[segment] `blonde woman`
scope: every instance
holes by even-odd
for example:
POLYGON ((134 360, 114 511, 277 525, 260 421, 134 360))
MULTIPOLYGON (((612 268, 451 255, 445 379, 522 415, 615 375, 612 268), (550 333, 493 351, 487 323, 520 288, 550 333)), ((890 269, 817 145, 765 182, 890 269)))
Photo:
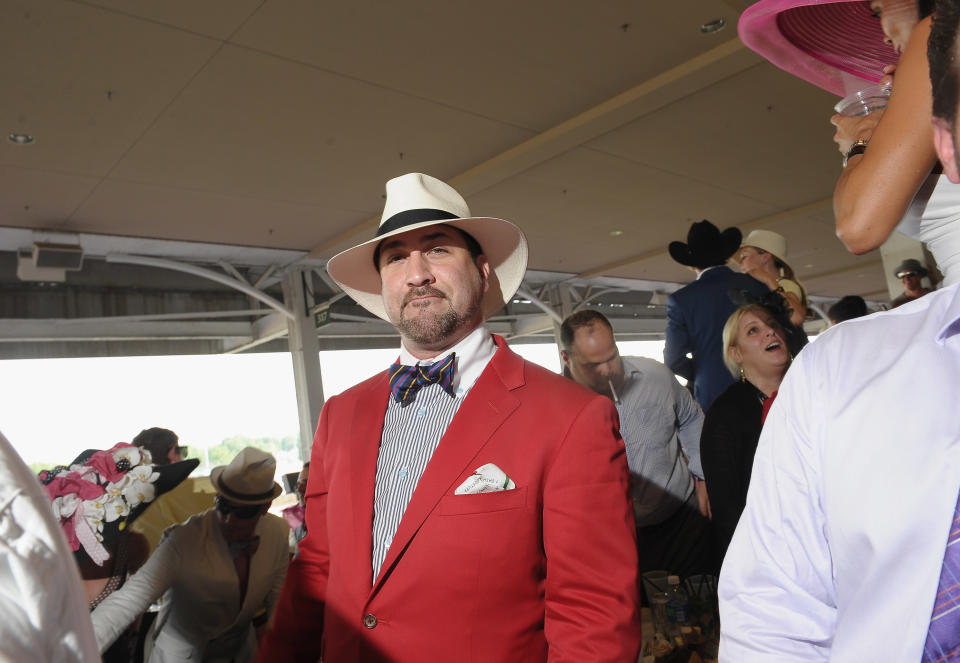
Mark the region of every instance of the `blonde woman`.
POLYGON ((702 466, 712 513, 712 524, 721 558, 725 553, 745 504, 753 460, 765 415, 791 362, 783 329, 765 307, 753 304, 738 308, 726 322, 723 332, 724 361, 728 369, 738 381, 717 397, 707 412, 700 440, 702 466))

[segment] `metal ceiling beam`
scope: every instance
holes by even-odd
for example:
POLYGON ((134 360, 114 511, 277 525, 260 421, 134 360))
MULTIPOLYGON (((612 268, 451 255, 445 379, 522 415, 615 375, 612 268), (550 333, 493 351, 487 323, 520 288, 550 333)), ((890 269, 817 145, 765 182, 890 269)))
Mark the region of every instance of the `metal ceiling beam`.
POLYGON ((107 254, 106 261, 110 263, 121 263, 148 266, 182 272, 217 282, 240 291, 249 296, 260 301, 288 317, 293 320, 294 314, 280 302, 263 292, 246 283, 214 271, 191 264, 165 259, 134 255, 120 254, 107 254))
POLYGON ((0 319, 0 342, 98 341, 224 339, 251 337, 251 324, 247 322, 211 322, 115 321, 105 317, 99 324, 93 321, 76 324, 68 319, 0 319))

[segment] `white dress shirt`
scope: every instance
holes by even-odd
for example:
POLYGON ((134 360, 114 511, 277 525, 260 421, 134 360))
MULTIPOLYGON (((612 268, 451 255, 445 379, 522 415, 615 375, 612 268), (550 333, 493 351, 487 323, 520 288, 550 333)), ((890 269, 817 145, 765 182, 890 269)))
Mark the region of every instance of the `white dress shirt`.
POLYGON ((0 433, 0 616, 0 662, 38 661, 62 663, 82 663, 100 660, 84 592, 76 563, 53 512, 50 501, 37 478, 22 461, 5 437, 0 433))
POLYGON ((960 378, 960 290, 954 285, 890 311, 845 322, 806 347, 789 370, 767 420, 757 450, 747 504, 725 559, 719 585, 722 630, 720 660, 732 663, 805 661, 915 663, 920 660, 938 584, 943 555, 960 487, 960 417, 957 413, 960 378))
POLYGON ((460 406, 496 352, 496 346, 490 332, 481 324, 455 345, 434 357, 419 361, 402 345, 399 362, 404 365, 430 365, 456 352, 456 367, 453 384, 454 394, 453 399, 437 384, 427 386, 418 391, 415 403, 403 408, 391 398, 387 404, 376 473, 372 535, 372 583, 376 579, 402 518, 423 473, 460 406))

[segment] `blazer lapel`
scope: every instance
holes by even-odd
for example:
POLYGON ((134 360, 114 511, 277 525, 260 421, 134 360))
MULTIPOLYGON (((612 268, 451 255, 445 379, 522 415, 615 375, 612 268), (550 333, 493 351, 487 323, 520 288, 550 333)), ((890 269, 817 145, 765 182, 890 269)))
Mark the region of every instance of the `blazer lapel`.
MULTIPOLYGON (((494 336, 498 350, 466 398, 440 441, 421 478, 405 511, 370 595, 374 594, 382 584, 386 576, 424 521, 502 423, 521 403, 509 390, 522 384, 522 360, 508 349, 502 338, 494 336)), ((367 527, 367 541, 371 540, 372 514, 367 527)))
POLYGON ((353 540, 356 546, 356 562, 365 587, 370 587, 372 580, 372 532, 376 470, 384 419, 389 393, 389 381, 385 370, 380 377, 372 382, 367 390, 352 400, 353 410, 345 420, 350 428, 334 433, 347 435, 350 440, 349 462, 342 479, 346 481, 349 487, 354 523, 353 540), (379 408, 370 404, 381 403, 379 408))

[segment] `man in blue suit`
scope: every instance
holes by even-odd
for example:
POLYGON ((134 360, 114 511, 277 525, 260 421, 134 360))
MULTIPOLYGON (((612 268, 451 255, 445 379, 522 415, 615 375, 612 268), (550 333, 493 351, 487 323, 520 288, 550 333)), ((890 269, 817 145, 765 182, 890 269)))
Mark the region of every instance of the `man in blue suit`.
POLYGON ((716 397, 735 381, 723 362, 722 329, 728 318, 737 308, 727 293, 732 290, 745 290, 758 296, 768 292, 767 286, 749 275, 734 272, 724 264, 740 246, 742 235, 738 228, 729 228, 721 232, 710 221, 705 220, 692 224, 685 243, 677 241, 669 243, 670 256, 680 264, 693 268, 697 275, 697 280, 668 296, 666 339, 664 351, 664 362, 674 373, 694 382, 694 396, 705 413, 716 397))

